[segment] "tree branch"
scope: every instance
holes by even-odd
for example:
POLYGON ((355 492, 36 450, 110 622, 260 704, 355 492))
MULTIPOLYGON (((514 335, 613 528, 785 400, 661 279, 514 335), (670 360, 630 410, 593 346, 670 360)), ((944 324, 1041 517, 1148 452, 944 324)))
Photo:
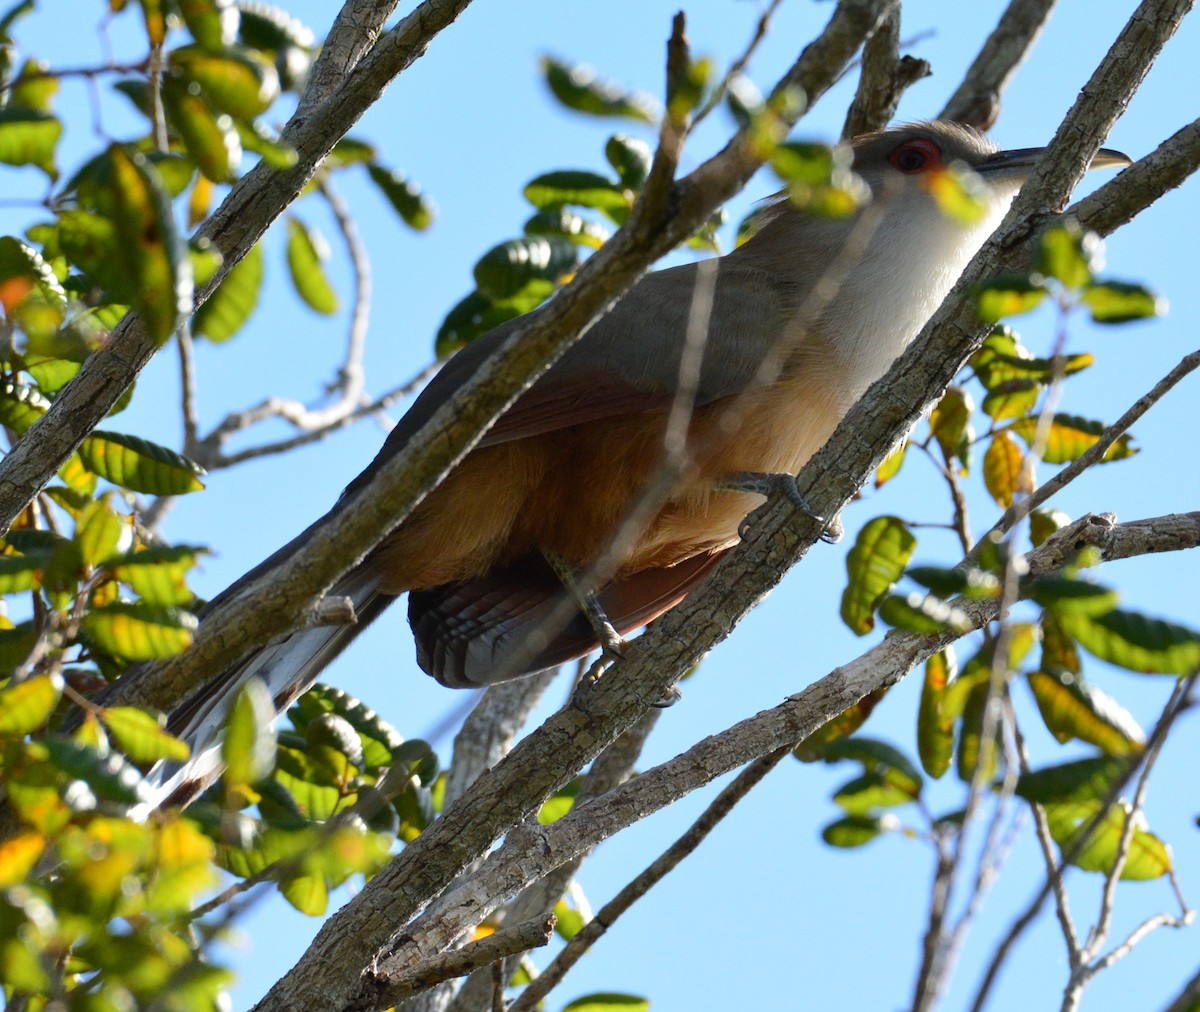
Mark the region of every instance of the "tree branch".
MULTIPOLYGON (((783 702, 697 743, 689 750, 543 827, 528 822, 508 832, 503 846, 489 857, 474 876, 440 896, 403 930, 404 947, 391 946, 396 970, 416 964, 447 945, 470 926, 481 922, 504 898, 610 836, 729 771, 781 748, 788 748, 870 692, 898 681, 911 669, 965 633, 963 629, 929 636, 893 631, 881 643, 783 702)), ((1118 525, 1111 518, 1088 516, 1064 529, 1028 555, 1029 572, 1035 576, 1059 571, 1072 563, 1084 546, 1095 547, 1103 560, 1140 554, 1170 537, 1179 549, 1200 546, 1200 512, 1118 525)), ((999 618, 1001 601, 959 599, 952 603, 965 614, 965 631, 976 630, 999 618)), ((533 735, 512 752, 493 775, 519 764, 533 735)), ((381 874, 386 876, 403 862, 403 854, 381 874)))
POLYGON ((980 51, 963 81, 942 110, 938 117, 974 126, 982 130, 989 130, 999 116, 1003 91, 1036 42, 1057 0, 1011 0, 1000 20, 980 51))
POLYGON ((894 115, 904 91, 915 82, 932 74, 928 61, 900 55, 900 10, 898 6, 893 8, 864 45, 862 68, 856 94, 847 115, 842 132, 843 140, 884 128, 894 115))
POLYGON ((511 928, 503 929, 468 943, 460 948, 439 954, 417 969, 403 976, 386 980, 371 978, 376 986, 370 990, 365 990, 359 1001, 347 1006, 347 1010, 371 1010, 391 1008, 404 999, 452 978, 464 976, 479 968, 493 965, 506 957, 548 944, 557 918, 551 915, 538 921, 531 921, 511 928))

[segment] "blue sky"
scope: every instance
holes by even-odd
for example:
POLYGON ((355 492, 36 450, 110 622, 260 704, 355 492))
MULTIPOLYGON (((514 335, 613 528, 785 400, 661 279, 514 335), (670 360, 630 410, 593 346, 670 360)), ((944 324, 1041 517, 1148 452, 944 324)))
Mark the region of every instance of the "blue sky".
MULTIPOLYGON (((544 53, 595 64, 601 75, 656 94, 661 90, 663 50, 677 2, 478 2, 391 89, 353 132, 379 145, 387 162, 421 182, 441 211, 429 234, 405 230, 361 175, 341 177, 373 258, 375 289, 367 365, 369 389, 380 393, 427 365, 440 318, 471 288, 471 265, 491 245, 516 235, 529 211, 519 192, 528 179, 550 168, 604 168, 603 141, 628 124, 584 119, 558 108, 540 82, 537 60, 544 53)), ((837 815, 828 795, 852 773, 788 762, 772 775, 690 860, 600 942, 551 999, 552 1009, 589 990, 629 991, 650 997, 657 1012, 729 1006, 760 1009, 902 1007, 909 999, 932 876, 932 853, 915 839, 887 838, 858 853, 833 851, 819 842, 819 827, 837 815)), ((847 541, 818 548, 704 665, 680 704, 664 714, 643 762, 643 769, 803 687, 866 648, 836 619, 846 551, 861 523, 882 512, 931 521, 948 515, 947 498, 916 459, 898 481, 846 510, 847 541)), ((1099 363, 1067 388, 1065 410, 1111 421, 1194 346, 1200 307, 1193 254, 1200 188, 1193 180, 1109 241, 1107 274, 1148 283, 1166 295, 1172 308, 1165 319, 1104 331, 1072 319, 1070 350, 1094 352, 1099 363)), ((213 595, 321 514, 373 455, 384 432, 368 421, 313 448, 211 475, 206 492, 180 501, 166 524, 169 537, 215 549, 196 582, 200 594, 213 595)), ((318 318, 296 303, 284 275, 281 228, 268 235, 266 300, 247 329, 226 347, 199 347, 201 429, 271 393, 306 400, 316 397, 340 355, 346 320, 318 318)), ((1124 520, 1195 508, 1193 377, 1134 428, 1142 454, 1084 477, 1054 503, 1069 513, 1114 511, 1124 520)), ((993 136, 1004 147, 1045 144, 1134 5, 1099 0, 1063 6, 1012 86, 993 136)), ((401 608, 372 627, 326 677, 367 701, 409 736, 426 736, 466 699, 436 685, 416 668, 401 608)), ((935 71, 906 94, 900 119, 929 118, 949 95, 1004 5, 991 0, 962 4, 909 0, 904 34, 935 71)), ((1193 19, 1172 42, 1108 142, 1138 158, 1191 118, 1200 28, 1193 19)), ((1195 938, 1161 931, 1092 986, 1089 1010, 1159 1006, 1195 971, 1195 938)), ((233 1005, 245 1008, 288 968, 318 926, 271 897, 241 922, 244 944, 227 955, 241 975, 233 1005)), ((1150 825, 1174 845, 1183 888, 1193 900, 1200 880, 1189 721, 1185 718, 1151 786, 1150 825)), ((715 793, 714 785, 607 843, 580 877, 590 901, 598 907, 690 824, 715 793)), ((1040 860, 1025 830, 966 945, 945 1008, 968 1002, 987 954, 1038 884, 1040 860)), ((1101 578, 1124 589, 1127 605, 1200 627, 1195 558, 1177 555, 1115 564, 1101 578)), ((16 33, 31 52, 61 66, 97 63, 101 53, 92 30, 107 4, 45 0, 16 33), (62 38, 68 12, 76 29, 62 38)), ((1065 974, 1064 950, 1052 918, 1043 918, 1015 952, 992 1008, 1056 1002, 1065 974)), ((177 359, 169 347, 150 366, 121 428, 170 444, 178 443, 177 359)), ((688 9, 692 48, 723 65, 741 51, 759 13, 757 3, 711 0, 688 9)), ((794 1, 784 5, 750 72, 767 87, 825 22, 831 6, 794 1)), ((1166 682, 1107 671, 1091 661, 1088 674, 1149 726, 1170 689, 1166 682)), ((865 730, 911 751, 917 684, 911 677, 888 697, 865 730)), ((75 119, 64 141, 64 170, 93 145, 83 84, 65 84, 60 108, 75 119)), ((853 81, 828 94, 797 129, 797 136, 831 141, 838 135, 853 81)), ((1163 882, 1122 888, 1117 933, 1173 903, 1163 882)), ((720 146, 730 123, 718 115, 697 135, 683 162, 689 169, 720 146)), ((287 8, 322 36, 337 6, 319 0, 296 0, 287 8)), ((1069 877, 1085 926, 1097 905, 1098 879, 1073 872, 1069 877)), ((1040 313, 1016 324, 1031 348, 1047 350, 1055 321, 1040 313)), ((928 531, 916 555, 921 561, 954 561, 951 536, 928 531)), ((776 184, 760 175, 729 208, 734 223, 776 184)), ((104 91, 104 127, 117 137, 129 126, 122 99, 104 91)), ((116 19, 110 32, 118 57, 135 56, 132 16, 116 19)), ((18 232, 32 219, 24 208, 0 207, 3 233, 18 232)), ((1071 757, 1041 733, 1031 743, 1045 764, 1071 757)), ((331 274, 347 305, 350 277, 335 244, 331 274)), ((962 804, 957 782, 933 793, 939 812, 962 804)), ((333 234, 320 208, 306 201, 297 214, 333 234)), ((988 501, 973 498, 976 530, 991 522, 988 501)), ((555 685, 548 705, 560 704, 567 686, 555 685)))

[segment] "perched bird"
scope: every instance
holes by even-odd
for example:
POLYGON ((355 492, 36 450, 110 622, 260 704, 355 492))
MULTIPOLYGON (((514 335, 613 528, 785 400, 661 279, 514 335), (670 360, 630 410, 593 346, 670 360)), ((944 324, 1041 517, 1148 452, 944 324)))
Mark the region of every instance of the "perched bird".
MULTIPOLYGON (((252 654, 172 715, 170 727, 200 750, 215 739, 234 689, 253 674, 265 680, 279 708, 287 707, 360 630, 405 592, 420 666, 448 687, 480 686, 560 664, 649 622, 680 601, 739 537, 739 527, 778 475, 794 476, 853 405, 913 339, 1000 219, 1043 149, 1000 150, 979 132, 948 122, 928 122, 872 133, 852 141, 852 169, 872 191, 865 208, 846 218, 816 217, 779 200, 761 213, 761 226, 747 242, 715 263, 677 266, 645 276, 511 406, 439 487, 329 592, 352 600, 359 622, 300 630, 252 654), (683 456, 656 510, 607 567, 612 576, 595 588, 574 584, 609 549, 616 529, 661 468, 669 415, 681 385, 681 365, 694 303, 706 310, 683 456), (954 165, 978 173, 985 212, 971 224, 943 213, 930 191, 930 180, 954 165), (547 629, 544 618, 564 601, 577 606, 567 624, 547 629)), ((377 457, 346 491, 360 488, 498 348, 519 321, 511 321, 478 339, 449 360, 392 431, 377 457)), ((255 575, 301 546, 318 522, 257 569, 255 575)), ((1118 152, 1101 150, 1091 167, 1128 163, 1118 152)), ((239 593, 241 581, 217 600, 239 593)))

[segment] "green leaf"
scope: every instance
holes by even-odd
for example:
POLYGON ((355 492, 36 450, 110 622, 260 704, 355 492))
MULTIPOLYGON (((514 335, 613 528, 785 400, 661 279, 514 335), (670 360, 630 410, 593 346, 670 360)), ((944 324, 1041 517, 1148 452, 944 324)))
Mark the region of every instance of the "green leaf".
POLYGON ((298 162, 299 154, 293 146, 280 140, 278 134, 260 120, 248 122, 238 120, 233 124, 243 150, 258 154, 266 165, 272 168, 281 170, 290 168, 298 162))
POLYGON ((1076 675, 1068 673, 1052 674, 1040 671, 1029 674, 1029 683, 1047 729, 1062 743, 1075 738, 1095 745, 1109 755, 1122 756, 1139 754, 1144 748, 1144 735, 1130 713, 1099 689, 1089 685, 1076 675))
POLYGON ((994 434, 983 461, 983 475, 986 488, 996 502, 1003 508, 1011 507, 1018 492, 1027 492, 1030 488, 1024 465, 1025 455, 1008 431, 1002 430, 994 434))
POLYGON ((176 229, 169 196, 151 163, 142 155, 115 143, 81 169, 67 187, 76 191, 85 209, 62 212, 59 217, 60 240, 67 255, 120 300, 129 302, 141 315, 152 337, 162 343, 192 309, 193 281, 186 246, 176 229))
POLYGON ((1101 615, 1091 615, 1056 610, 1056 616, 1063 629, 1090 653, 1103 660, 1129 670, 1144 673, 1158 673, 1186 676, 1200 668, 1200 634, 1182 626, 1122 609, 1113 609, 1101 615))
MULTIPOLYGON (((24 592, 40 585, 41 571, 47 563, 47 556, 6 556, 0 556, 0 594, 6 595, 24 592)), ((12 631, 5 629, 0 631, 7 632, 12 631)), ((0 665, 0 671, 6 670, 0 665)))
POLYGON ((308 49, 314 45, 314 35, 311 29, 281 6, 262 3, 240 5, 239 11, 239 38, 245 45, 255 49, 282 51, 293 49, 308 49))
POLYGON ((150 604, 163 605, 188 605, 195 597, 186 582, 187 573, 195 566, 199 555, 207 553, 207 549, 182 545, 178 546, 155 546, 137 551, 112 561, 110 566, 115 577, 134 590, 140 598, 150 604))
POLYGON ((973 290, 979 316, 984 322, 995 322, 1006 317, 1023 314, 1031 311, 1041 304, 1048 294, 1045 288, 1031 281, 1028 277, 1017 275, 1004 275, 976 285, 973 290))
POLYGON ((1037 547, 1044 543, 1052 535, 1066 526, 1070 523, 1070 517, 1062 511, 1047 507, 1041 507, 1032 511, 1029 517, 1030 533, 1030 539, 1033 546, 1037 547))
MULTIPOLYGON (((1085 844, 1072 863, 1084 870, 1108 874, 1115 864, 1120 840, 1132 807, 1123 802, 1111 807, 1091 831, 1085 844)), ((1144 820, 1139 818, 1133 834, 1127 859, 1119 878, 1128 881, 1149 881, 1167 874, 1174 868, 1170 850, 1158 837, 1144 829, 1144 820)), ((1070 853, 1076 842, 1096 821, 1100 814, 1101 802, 1051 803, 1044 806, 1051 835, 1064 855, 1070 853)))
POLYGON ((879 617, 889 625, 922 635, 931 635, 949 631, 966 632, 971 626, 963 613, 935 595, 912 594, 905 596, 893 594, 885 597, 878 607, 879 617))
POLYGON ((385 168, 373 162, 367 165, 368 174, 407 226, 422 232, 431 225, 436 215, 436 208, 423 193, 418 184, 399 173, 385 168))
POLYGON ((882 818, 877 817, 857 816, 848 816, 828 824, 822 831, 822 839, 831 846, 848 849, 865 845, 885 832, 882 818))
POLYGON ((287 713, 297 728, 303 729, 323 714, 332 713, 344 719, 358 734, 362 754, 361 758, 367 769, 376 769, 406 761, 415 767, 432 757, 436 763, 436 758, 428 744, 415 739, 406 742, 396 729, 376 712, 354 697, 338 688, 316 682, 287 713))
POLYGON ((84 508, 77 521, 73 540, 78 545, 83 565, 93 568, 100 566, 113 556, 127 528, 126 521, 112 508, 106 497, 95 501, 84 508))
POLYGON ((109 707, 100 710, 99 716, 116 744, 129 758, 138 763, 152 763, 161 759, 176 762, 183 762, 190 756, 190 749, 187 744, 165 730, 165 719, 134 707, 109 707))
POLYGON ((224 342, 236 334, 244 325, 257 306, 262 286, 264 267, 262 244, 257 244, 249 250, 241 261, 233 267, 195 314, 193 321, 193 332, 217 343, 224 342))
POLYGON ((1056 279, 1067 289, 1079 289, 1091 282, 1094 272, 1102 266, 1103 256, 1103 243, 1095 233, 1084 231, 1076 221, 1069 219, 1060 224, 1052 226, 1043 233, 1034 263, 1034 270, 1044 276, 1056 279))
POLYGON ((874 484, 876 488, 880 488, 898 474, 903 464, 908 446, 908 440, 906 439, 894 447, 877 468, 874 484))
POLYGON ((505 322, 523 314, 537 305, 527 306, 519 300, 508 300, 496 302, 475 290, 450 309, 438 330, 435 342, 435 353, 439 359, 444 359, 467 344, 505 322))
POLYGON ((0 690, 0 734, 20 737, 33 732, 45 724, 57 705, 63 691, 63 678, 57 674, 33 676, 20 682, 10 683, 0 690))
POLYGON ((316 312, 328 315, 336 312, 338 308, 337 296, 328 279, 323 264, 331 257, 328 244, 320 232, 289 216, 287 220, 288 233, 287 252, 287 262, 293 285, 305 303, 316 312))
POLYGON ((11 673, 24 662, 38 641, 38 635, 32 622, 23 622, 12 628, 0 628, 0 675, 11 673))
POLYGON ((987 393, 982 404, 983 411, 993 420, 998 421, 1021 417, 1030 413, 1035 408, 1043 388, 1037 381, 1028 379, 1013 379, 996 386, 987 393))
POLYGON ((954 719, 942 713, 942 701, 946 688, 955 679, 956 669, 953 649, 947 648, 928 658, 925 667, 924 678, 917 719, 917 744, 920 761, 925 772, 935 779, 939 779, 948 770, 953 753, 954 733, 954 719))
POLYGON ((344 136, 336 142, 328 158, 328 162, 335 167, 342 167, 360 163, 367 164, 375 162, 379 153, 377 148, 368 142, 349 136, 344 136))
POLYGON ((602 225, 593 222, 564 208, 550 208, 536 213, 525 222, 522 230, 528 235, 547 235, 562 236, 580 245, 597 250, 610 236, 610 231, 602 225))
POLYGON ((824 758, 827 763, 848 760, 860 762, 867 772, 896 772, 911 793, 919 792, 922 782, 920 773, 903 752, 885 742, 865 736, 853 736, 834 743, 826 750, 824 758))
POLYGON ((0 240, 0 303, 8 314, 16 312, 32 297, 39 296, 42 304, 54 311, 49 329, 54 330, 60 325, 67 307, 67 296, 53 269, 33 247, 13 236, 2 236, 0 240))
POLYGON ((990 694, 989 678, 980 678, 970 689, 963 704, 961 730, 959 737, 956 770, 958 777, 965 782, 971 782, 982 767, 982 777, 987 781, 994 776, 1000 752, 1000 721, 995 722, 993 737, 988 741, 983 734, 986 712, 990 694))
POLYGON ((1110 794, 1114 786, 1132 770, 1134 759, 1098 757, 1074 761, 1022 774, 1016 788, 1016 794, 1026 800, 1042 804, 1061 802, 1086 802, 1103 800, 1110 794))
POLYGON ((53 765, 73 779, 81 779, 102 799, 130 805, 149 800, 149 789, 137 769, 122 755, 113 751, 104 752, 68 739, 55 736, 37 744, 53 765))
POLYGON ((667 105, 670 118, 677 123, 682 124, 687 116, 704 103, 711 91, 711 84, 714 73, 713 61, 707 57, 694 60, 689 59, 681 70, 668 75, 668 88, 667 105))
POLYGON ((893 807, 909 803, 916 799, 920 794, 919 783, 914 791, 911 781, 899 774, 894 770, 882 770, 860 775, 842 786, 833 796, 834 802, 850 815, 866 815, 874 813, 877 809, 893 807))
POLYGON ((173 656, 190 646, 198 624, 194 616, 178 609, 139 603, 134 604, 119 602, 92 609, 84 618, 80 631, 92 645, 110 655, 131 661, 151 660, 173 656))
POLYGON ((945 598, 961 593, 970 599, 985 599, 999 597, 1001 590, 1000 581, 995 574, 971 567, 965 569, 928 566, 913 566, 906 569, 904 575, 925 587, 941 598, 945 598))
POLYGON ((1114 324, 1165 315, 1167 311, 1167 304, 1165 299, 1141 285, 1117 282, 1097 282, 1086 285, 1079 300, 1090 310, 1092 320, 1098 323, 1114 324))
POLYGON ((581 931, 587 922, 580 911, 570 906, 564 899, 560 899, 555 905, 553 910, 556 920, 554 931, 565 941, 569 941, 581 931))
POLYGON ((197 478, 204 470, 186 458, 168 449, 133 436, 96 430, 81 444, 79 452, 85 466, 94 473, 124 488, 154 495, 176 495, 201 490, 204 486, 197 478))
POLYGON ((991 203, 990 189, 976 173, 969 171, 959 171, 952 166, 945 170, 928 174, 928 189, 942 214, 955 221, 969 226, 980 222, 986 214, 991 203))
POLYGON ((176 230, 170 200, 155 169, 145 158, 114 144, 109 153, 112 164, 114 216, 127 270, 133 287, 132 303, 142 317, 151 336, 160 343, 166 340, 192 309, 193 281, 186 246, 176 230))
POLYGON ((540 175, 530 182, 523 191, 526 199, 539 209, 562 207, 568 205, 581 206, 601 211, 621 221, 629 210, 630 204, 623 187, 596 173, 583 170, 559 170, 540 175))
POLYGON ((623 134, 615 134, 605 144, 605 156, 623 185, 636 192, 640 192, 648 176, 652 162, 653 154, 649 145, 643 140, 623 134))
POLYGON ((361 770, 364 764, 362 743, 353 726, 343 717, 335 713, 325 713, 310 722, 304 730, 310 759, 327 764, 339 778, 346 779, 357 774, 348 769, 361 770))
POLYGON ((480 293, 495 301, 502 301, 539 287, 548 295, 555 289, 563 278, 573 272, 578 261, 578 250, 575 244, 565 238, 552 236, 526 236, 497 245, 483 255, 474 267, 474 276, 480 293))
POLYGON ((231 117, 225 114, 215 115, 200 95, 192 93, 184 83, 170 74, 162 79, 162 98, 168 121, 178 133, 188 154, 204 176, 216 183, 233 182, 241 157, 241 145, 231 117))
POLYGON ((276 711, 269 691, 261 678, 253 677, 238 690, 228 717, 222 748, 222 755, 225 765, 224 779, 227 785, 252 785, 269 776, 274 767, 276 751, 276 738, 273 726, 276 711))
POLYGON ((916 538, 901 519, 891 516, 882 516, 872 520, 863 527, 847 556, 848 583, 841 600, 841 617, 848 627, 857 634, 864 635, 874 627, 874 613, 881 599, 899 578, 916 548, 916 538))
POLYGON ((32 165, 40 169, 52 180, 57 180, 58 174, 55 159, 55 151, 63 129, 62 122, 53 115, 29 109, 10 106, 0 110, 0 163, 19 166, 32 165))
POLYGON ((5 380, 0 382, 0 423, 21 435, 49 408, 50 402, 35 388, 5 380))
POLYGON ((1044 609, 1041 618, 1041 670, 1053 673, 1065 673, 1079 675, 1082 670, 1082 663, 1075 643, 1062 627, 1053 611, 1044 609))
POLYGON ((577 777, 544 802, 538 813, 537 817, 539 825, 549 825, 566 815, 573 808, 580 786, 580 782, 577 777))
POLYGON ((593 69, 583 64, 568 64, 549 56, 543 56, 540 62, 542 73, 553 95, 567 108, 587 114, 602 117, 623 117, 649 124, 657 122, 657 111, 654 101, 647 96, 627 90, 616 84, 599 81, 593 69))
POLYGON ((1044 607, 1053 610, 1057 616, 1070 613, 1094 616, 1110 612, 1119 602, 1120 596, 1117 591, 1089 582, 1068 577, 1044 576, 1033 581, 1029 588, 1029 597, 1044 607))
POLYGON ((301 913, 314 917, 321 916, 327 911, 329 890, 322 877, 311 875, 298 875, 287 878, 279 884, 279 891, 288 903, 301 913))
MULTIPOLYGON (((1097 442, 1107 427, 1104 423, 1066 414, 1055 414, 1051 424, 1042 458, 1046 463, 1057 464, 1073 461, 1079 457, 1097 442)), ((1124 434, 1111 446, 1102 459, 1106 462, 1130 457, 1139 452, 1131 445, 1132 435, 1124 434)), ((1035 439, 1038 420, 1034 418, 1016 420, 1007 430, 1017 434, 1030 447, 1035 439)))
POLYGON ((232 40, 227 30, 231 23, 225 12, 229 9, 223 0, 177 0, 176 6, 188 30, 200 45, 210 51, 217 52, 227 47, 232 40))
POLYGON ((43 113, 52 113, 53 99, 59 89, 59 79, 50 70, 49 64, 43 61, 28 58, 22 66, 20 73, 11 86, 8 97, 8 107, 28 109, 43 113))
POLYGON ((930 428, 948 462, 956 457, 965 462, 973 434, 969 423, 975 406, 969 393, 963 387, 953 386, 948 388, 930 415, 930 428))
POLYGON ((651 1005, 650 1001, 642 997, 621 993, 596 992, 576 999, 564 1006, 561 1012, 649 1012, 651 1005))
POLYGON ((234 46, 216 53, 200 45, 179 46, 170 52, 168 63, 170 69, 184 80, 199 85, 211 108, 242 120, 251 120, 267 111, 279 96, 280 82, 274 67, 252 50, 234 46))

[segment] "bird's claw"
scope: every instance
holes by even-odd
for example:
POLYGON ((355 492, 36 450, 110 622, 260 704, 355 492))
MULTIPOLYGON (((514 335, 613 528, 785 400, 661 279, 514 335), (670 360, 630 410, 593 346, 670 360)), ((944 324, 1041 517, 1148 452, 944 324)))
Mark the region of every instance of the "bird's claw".
MULTIPOLYGON (((782 492, 793 506, 817 522, 825 525, 821 535, 821 540, 831 544, 840 540, 843 534, 843 528, 840 520, 836 518, 826 524, 825 518, 814 512, 800 492, 794 475, 787 473, 759 472, 746 472, 736 476, 723 486, 723 490, 750 492, 768 497, 777 492, 782 492)), ((744 540, 748 536, 750 529, 769 511, 770 501, 749 512, 738 525, 738 537, 744 540)))

